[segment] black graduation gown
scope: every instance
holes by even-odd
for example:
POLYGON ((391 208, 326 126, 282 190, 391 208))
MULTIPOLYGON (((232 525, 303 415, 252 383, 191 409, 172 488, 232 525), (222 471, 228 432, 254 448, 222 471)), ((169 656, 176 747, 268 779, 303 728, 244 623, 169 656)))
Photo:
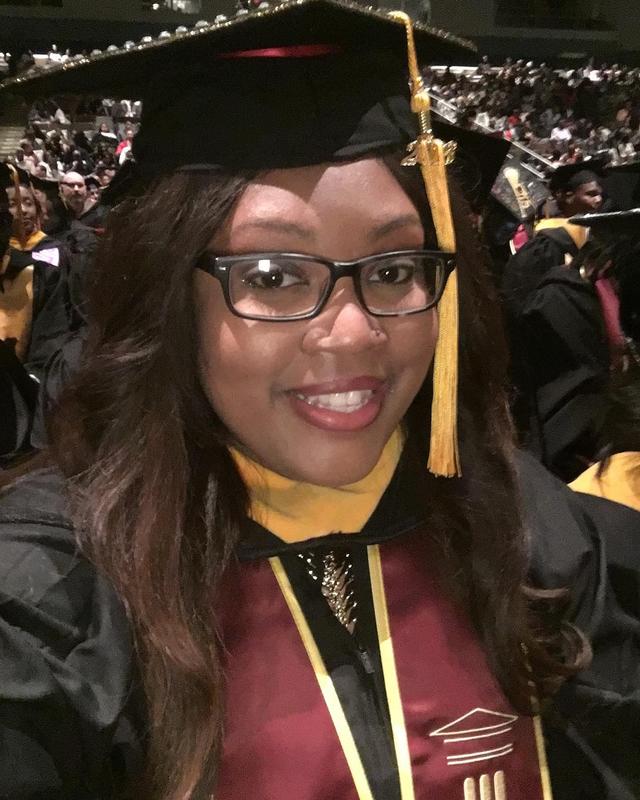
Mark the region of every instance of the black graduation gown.
POLYGON ((531 527, 531 577, 533 584, 546 588, 569 588, 571 592, 570 617, 592 642, 593 659, 589 668, 561 688, 548 712, 545 729, 548 757, 556 800, 636 800, 640 795, 640 614, 640 513, 621 504, 569 490, 564 484, 542 469, 532 457, 522 453, 519 463, 522 479, 525 516, 531 527), (528 485, 536 486, 534 491, 525 491, 528 485))
MULTIPOLYGON (((34 259, 34 313, 28 357, 24 365, 13 363, 13 370, 4 369, 0 371, 0 414, 3 436, 0 442, 0 464, 10 464, 16 455, 31 448, 42 449, 47 445, 46 422, 48 412, 56 402, 65 384, 78 368, 86 335, 86 296, 98 239, 91 229, 74 221, 64 235, 65 243, 61 248, 62 256, 58 268, 34 259)), ((25 260, 32 261, 28 253, 15 253, 25 260)), ((59 242, 48 237, 43 243, 59 242)))
POLYGON ((567 231, 560 227, 540 231, 516 253, 510 258, 505 267, 501 283, 501 293, 507 317, 517 321, 529 297, 549 269, 565 263, 565 257, 568 253, 574 258, 579 249, 567 231))
MULTIPOLYGON (((41 470, 27 477, 5 492, 0 508, 0 636, 4 658, 0 662, 0 795, 15 798, 116 798, 124 777, 135 775, 140 763, 141 714, 132 702, 137 697, 129 630, 121 604, 110 588, 77 553, 65 505, 62 480, 52 470, 41 470)), ((614 574, 607 574, 608 539, 602 536, 583 499, 549 476, 533 459, 519 460, 531 538, 532 577, 543 586, 570 585, 573 589, 573 618, 593 635, 596 652, 601 644, 610 658, 619 658, 619 668, 611 671, 598 653, 592 669, 566 685, 553 709, 561 721, 546 725, 556 800, 632 800, 639 765, 598 736, 602 730, 613 730, 632 747, 636 740, 640 708, 637 687, 640 639, 637 608, 623 608, 615 593, 614 574), (596 715, 582 702, 586 692, 596 704, 596 715)), ((398 481, 398 471, 375 516, 383 527, 375 532, 364 530, 363 536, 385 537, 402 530, 402 515, 413 512, 409 487, 398 481)), ((355 651, 348 689, 360 698, 351 708, 353 729, 384 731, 385 718, 358 688, 364 663, 355 651)), ((627 546, 628 536, 637 538, 640 515, 634 514, 616 529, 616 542, 612 548, 615 561, 625 562, 629 575, 638 574, 637 545, 627 546)), ((332 616, 318 614, 315 623, 317 631, 326 619, 325 635, 319 629, 318 638, 328 664, 333 650, 345 647, 331 634, 332 616)), ((257 556, 273 547, 273 538, 256 531, 245 540, 243 557, 257 556)), ((367 769, 376 770, 379 787, 389 780, 389 758, 383 738, 378 740, 379 767, 370 763, 367 769)), ((284 546, 282 556, 296 564, 295 546, 284 546)), ((304 575, 291 566, 290 575, 304 583, 304 575)), ((314 598, 310 597, 305 611, 312 619, 314 598)), ((384 798, 395 798, 392 781, 384 798)))
POLYGON ((526 445, 553 472, 566 481, 572 480, 586 468, 595 455, 597 438, 606 408, 606 391, 609 373, 610 356, 601 307, 594 287, 582 279, 577 271, 562 265, 549 270, 529 297, 519 321, 519 338, 512 350, 512 359, 520 393, 520 430, 525 431, 526 445))
POLYGON ((31 316, 28 344, 22 362, 15 356, 14 341, 0 342, 2 349, 0 361, 0 466, 10 462, 13 457, 29 447, 30 437, 37 400, 39 383, 45 363, 55 352, 57 339, 69 330, 68 307, 65 299, 64 276, 69 264, 66 251, 60 242, 47 236, 30 251, 21 251, 10 248, 7 275, 15 275, 28 266, 33 268, 31 316))
POLYGON ((95 232, 80 223, 73 221, 66 235, 69 257, 66 267, 61 276, 60 295, 66 311, 67 326, 50 339, 49 355, 42 368, 40 376, 40 389, 29 443, 38 450, 46 447, 48 440, 46 427, 48 413, 58 399, 65 385, 80 366, 82 354, 87 335, 86 305, 88 289, 98 241, 95 232))

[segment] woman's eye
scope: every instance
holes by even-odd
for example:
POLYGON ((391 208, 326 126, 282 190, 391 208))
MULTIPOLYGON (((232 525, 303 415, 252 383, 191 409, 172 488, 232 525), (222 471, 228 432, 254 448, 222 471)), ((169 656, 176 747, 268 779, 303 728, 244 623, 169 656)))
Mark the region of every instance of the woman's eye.
POLYGON ((377 283, 385 285, 397 285, 407 283, 413 279, 415 272, 415 265, 409 261, 399 261, 380 265, 374 268, 368 278, 369 282, 377 283))
POLYGON ((291 270, 282 267, 272 266, 267 269, 259 267, 248 272, 243 279, 243 283, 250 288, 257 289, 274 289, 287 288, 298 285, 302 285, 306 283, 304 277, 291 270))

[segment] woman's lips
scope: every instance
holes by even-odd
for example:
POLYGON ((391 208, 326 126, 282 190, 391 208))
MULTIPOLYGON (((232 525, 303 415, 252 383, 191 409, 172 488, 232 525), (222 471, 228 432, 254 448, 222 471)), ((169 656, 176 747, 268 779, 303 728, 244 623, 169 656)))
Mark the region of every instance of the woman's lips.
POLYGON ((340 379, 330 382, 304 386, 287 392, 288 399, 295 413, 306 422, 322 430, 348 432, 362 430, 372 423, 377 417, 382 407, 386 386, 385 382, 379 379, 367 376, 350 379, 340 379))

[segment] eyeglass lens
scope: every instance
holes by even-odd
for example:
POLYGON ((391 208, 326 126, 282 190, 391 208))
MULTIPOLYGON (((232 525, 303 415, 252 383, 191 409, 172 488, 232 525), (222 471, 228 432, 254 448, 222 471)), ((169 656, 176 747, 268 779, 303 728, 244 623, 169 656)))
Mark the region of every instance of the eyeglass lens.
MULTIPOLYGON (((321 262, 289 256, 270 256, 238 261, 232 265, 229 277, 229 292, 232 305, 238 314, 263 318, 282 318, 299 316, 313 312, 324 301, 331 279, 330 267, 321 262)), ((397 315, 427 308, 437 299, 445 274, 443 260, 435 256, 408 253, 387 255, 365 262, 357 274, 363 300, 367 310, 374 314, 397 315)))

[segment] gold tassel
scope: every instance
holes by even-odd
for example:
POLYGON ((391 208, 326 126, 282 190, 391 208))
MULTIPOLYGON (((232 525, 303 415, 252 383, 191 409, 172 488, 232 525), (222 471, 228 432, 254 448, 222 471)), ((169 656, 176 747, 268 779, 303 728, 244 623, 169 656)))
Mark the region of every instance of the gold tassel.
MULTIPOLYGON (((448 477, 461 476, 458 441, 457 419, 458 371, 458 292, 457 273, 455 269, 448 278, 446 287, 438 306, 439 332, 434 359, 430 449, 428 468, 434 475, 448 477)), ((408 60, 411 83, 411 109, 419 116, 420 130, 417 140, 408 146, 409 155, 402 161, 405 166, 419 165, 422 175, 437 237, 438 247, 445 252, 455 254, 456 244, 447 179, 446 167, 455 157, 455 142, 444 143, 433 135, 431 128, 431 102, 419 71, 411 20, 404 12, 392 11, 390 16, 404 24, 407 36, 408 60)))

